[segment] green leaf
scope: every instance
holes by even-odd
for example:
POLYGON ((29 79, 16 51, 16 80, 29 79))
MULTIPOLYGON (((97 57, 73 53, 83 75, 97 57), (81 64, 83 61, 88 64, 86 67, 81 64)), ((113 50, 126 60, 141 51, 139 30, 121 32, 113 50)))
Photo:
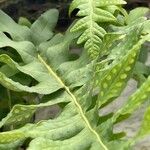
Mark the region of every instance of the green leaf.
POLYGON ((25 26, 21 26, 19 25, 15 22, 6 14, 2 11, 0 9, 0 31, 4 32, 9 33, 14 40, 20 41, 25 40, 29 40, 30 36, 30 32, 29 28, 28 28, 25 26))
MULTIPOLYGON (((150 20, 149 20, 145 22, 143 26, 144 26, 143 29, 144 27, 143 32, 145 34, 150 33, 150 20)), ((150 41, 150 40, 149 39, 149 41, 150 41)))
POLYGON ((137 27, 140 27, 140 25, 143 29, 142 34, 146 34, 150 33, 150 20, 149 20, 147 16, 146 18, 146 13, 147 15, 149 11, 150 13, 150 9, 148 8, 143 7, 140 7, 136 8, 131 11, 130 11, 129 15, 126 16, 126 25, 121 27, 116 26, 112 26, 112 28, 113 30, 118 32, 121 33, 127 33, 132 32, 130 31, 137 27))
POLYGON ((18 69, 27 74, 32 76, 33 78, 36 77, 36 80, 40 82, 40 83, 35 86, 31 87, 26 86, 14 81, 6 76, 2 73, 0 73, 0 81, 2 85, 10 89, 10 90, 19 91, 34 92, 42 94, 51 94, 49 93, 54 92, 62 88, 62 86, 61 86, 55 81, 51 75, 49 75, 49 72, 45 69, 44 64, 40 63, 40 61, 34 61, 24 66, 19 66, 16 62, 12 61, 10 57, 6 55, 1 55, 2 58, 3 56, 3 60, 8 63, 8 62, 11 63, 11 67, 15 66, 18 69), (50 89, 49 85, 53 85, 52 86, 50 89), (39 68, 39 70, 36 70, 36 68, 39 68), (42 74, 42 76, 39 76, 39 74, 42 74), (51 82, 52 80, 52 84, 51 82))
POLYGON ((150 94, 150 77, 148 77, 148 78, 135 93, 130 96, 126 104, 119 110, 118 111, 115 115, 113 121, 115 122, 117 118, 121 117, 123 115, 132 114, 132 112, 133 112, 138 108, 149 98, 150 94))
POLYGON ((133 32, 128 35, 127 36, 125 40, 127 42, 122 42, 114 48, 108 57, 109 59, 109 57, 113 60, 114 60, 109 66, 105 67, 99 71, 99 73, 98 78, 102 78, 101 79, 98 84, 99 88, 100 86, 100 91, 98 99, 99 99, 99 106, 101 106, 106 103, 108 103, 111 99, 111 102, 114 98, 119 96, 126 85, 128 80, 130 79, 132 71, 133 71, 137 57, 139 53, 141 44, 142 44, 140 40, 139 42, 139 33, 137 32, 133 32), (134 35, 134 39, 131 40, 131 36, 132 38, 134 35))
MULTIPOLYGON (((110 102, 110 98, 118 97, 125 86, 117 87, 119 81, 124 85, 125 85, 130 77, 130 66, 133 69, 137 57, 140 51, 140 47, 145 41, 150 39, 150 33, 141 37, 141 28, 136 28, 129 34, 125 36, 112 35, 115 39, 113 44, 105 42, 106 46, 102 47, 107 51, 106 59, 101 57, 92 61, 88 59, 87 53, 83 50, 78 58, 72 58, 71 50, 72 44, 79 35, 79 33, 71 33, 68 31, 63 35, 61 34, 51 35, 52 30, 46 30, 49 33, 45 34, 45 30, 41 33, 44 37, 43 39, 37 38, 32 38, 32 34, 30 27, 26 32, 30 33, 28 39, 22 38, 23 39, 10 38, 4 33, 7 32, 11 35, 17 35, 17 30, 13 30, 4 28, 0 33, 0 48, 10 48, 17 52, 21 58, 17 61, 7 54, 3 52, 0 56, 1 67, 0 74, 0 83, 9 90, 14 91, 17 96, 22 93, 27 95, 26 99, 31 103, 27 105, 21 104, 14 105, 12 109, 0 123, 0 127, 14 127, 9 130, 0 132, 0 149, 4 150, 11 149, 16 149, 28 142, 26 149, 32 150, 49 149, 63 150, 64 149, 72 150, 73 149, 90 150, 129 149, 130 147, 130 140, 126 139, 125 135, 117 134, 113 132, 113 127, 119 117, 133 112, 149 95, 147 92, 149 84, 149 80, 143 84, 139 91, 136 92, 128 103, 121 110, 116 113, 112 113, 108 115, 99 116, 99 107, 105 105, 110 102), (62 106, 58 116, 52 119, 42 120, 37 123, 33 121, 29 124, 31 118, 38 108, 45 108, 54 104, 62 106), (28 77, 34 83, 30 84, 21 81, 17 74, 23 75, 22 78, 28 77), (36 103, 32 104, 31 100, 30 93, 34 93, 40 100, 36 103), (108 90, 102 88, 106 80, 106 79, 110 79, 110 82, 107 82, 108 86, 108 90), (12 74, 6 69, 1 69, 6 66, 9 67, 13 70, 12 74), (113 95, 107 97, 109 90, 113 95), (102 89, 104 93, 105 97, 101 97, 102 89), (142 101, 140 100, 140 96, 144 97, 142 101), (115 73, 111 71, 115 69, 115 73), (113 91, 117 88, 117 92, 113 91)), ((21 28, 24 26, 14 24, 15 28, 21 28)), ((106 10, 113 12, 115 11, 112 7, 106 10)), ((10 22, 9 18, 3 15, 4 19, 6 17, 8 22, 10 22)), ((114 3, 120 3, 120 1, 114 1, 114 3)), ((105 4, 99 3, 102 7, 105 4)), ((50 26, 54 26, 53 21, 50 26)), ((22 99, 23 95, 18 98, 22 99)))
POLYGON ((79 13, 78 11, 77 16, 82 17, 84 18, 80 18, 71 29, 71 32, 83 31, 79 38, 77 44, 85 43, 85 49, 88 50, 89 55, 93 58, 97 57, 100 52, 100 48, 102 41, 103 38, 106 33, 105 29, 99 24, 101 23, 105 23, 109 22, 113 23, 117 22, 117 18, 114 16, 114 12, 118 9, 120 10, 117 5, 126 4, 126 2, 122 0, 115 0, 111 1, 101 0, 102 1, 96 0, 74 0, 71 5, 70 8, 69 13, 70 15, 72 11, 77 8, 79 9, 79 13), (113 7, 115 5, 117 7, 113 7), (113 12, 112 10, 112 6, 113 8, 113 12))
MULTIPOLYGON (((53 75, 55 74, 42 57, 35 52, 37 52, 35 46, 30 42, 24 41, 20 42, 16 42, 11 40, 2 33, 1 34, 1 38, 0 47, 10 46, 16 49, 26 64, 21 66, 17 63, 12 60, 9 56, 5 55, 1 55, 1 61, 8 64, 15 69, 17 68, 17 69, 26 74, 29 75, 37 81, 40 83, 35 86, 31 87, 29 87, 25 86, 10 79, 2 73, 0 73, 0 81, 2 85, 12 90, 18 91, 37 92, 35 93, 45 94, 49 94, 63 88, 63 86, 59 84, 58 85, 58 81, 54 79, 53 75), (38 70, 36 69, 39 68, 38 70)), ((57 67, 56 65, 60 65, 63 62, 69 60, 69 56, 66 55, 68 50, 68 43, 69 45, 68 39, 70 42, 71 37, 70 36, 68 37, 63 39, 62 43, 60 43, 46 49, 44 53, 48 54, 48 60, 53 61, 51 64, 57 67), (58 55, 60 56, 59 60, 60 61, 55 60, 54 58, 58 55), (62 53, 62 55, 59 55, 60 54, 58 53, 62 53), (57 52, 56 54, 56 50, 57 48, 57 52), (63 56, 67 56, 66 58, 63 56), (50 57, 49 54, 47 53, 50 53, 50 57)), ((88 70, 87 71, 88 66, 85 66, 81 69, 77 68, 77 70, 73 72, 69 72, 70 74, 67 79, 64 78, 68 83, 69 84, 73 83, 71 76, 74 76, 75 73, 80 73, 87 72, 88 70), (84 67, 85 67, 85 71, 84 71, 84 67)), ((85 80, 86 80, 84 74, 80 77, 85 80)), ((80 83, 76 85, 78 86, 82 83, 80 83)))
POLYGON ((150 107, 148 106, 147 110, 146 110, 142 124, 138 133, 136 136, 136 138, 140 139, 144 137, 145 136, 149 135, 150 133, 150 125, 149 127, 150 121, 150 107))
POLYGON ((52 38, 53 34, 53 29, 55 28, 58 18, 58 11, 55 9, 51 9, 40 16, 39 19, 38 19, 32 24, 31 29, 31 36, 32 42, 36 45, 40 44, 41 42, 45 42, 50 39, 52 38))
POLYGON ((127 21, 126 19, 128 25, 129 24, 130 24, 135 21, 135 20, 140 18, 141 17, 147 16, 145 15, 149 13, 147 12, 150 12, 150 9, 145 7, 139 7, 137 8, 136 8, 130 11, 130 12, 127 18, 126 17, 127 21))
MULTIPOLYGON (((70 59, 69 47, 72 41, 78 35, 67 32, 65 36, 59 35, 54 37, 52 45, 50 41, 45 41, 40 42, 36 45, 32 42, 32 38, 27 41, 16 41, 9 38, 2 32, 0 34, 1 39, 0 44, 0 48, 10 47, 17 51, 20 56, 21 56, 22 60, 20 63, 16 62, 11 58, 5 54, 0 55, 1 62, 5 63, 13 69, 23 73, 31 77, 36 80, 36 85, 29 87, 28 85, 24 85, 19 82, 17 78, 15 81, 8 77, 2 72, 0 74, 0 83, 8 89, 20 92, 25 92, 43 94, 48 95, 48 94, 52 95, 58 92, 58 90, 62 90, 63 94, 62 96, 58 97, 53 101, 49 101, 45 103, 37 105, 15 105, 9 114, 1 121, 0 126, 7 125, 19 124, 24 123, 33 115, 37 108, 49 106, 55 104, 64 103, 69 102, 57 118, 53 120, 43 121, 36 124, 28 124, 18 129, 12 131, 4 132, 0 133, 0 148, 3 149, 9 148, 11 144, 15 148, 21 144, 25 139, 29 138, 33 138, 32 141, 37 149, 36 142, 39 138, 44 138, 48 136, 47 140, 51 140, 51 147, 56 147, 56 149, 61 148, 56 143, 61 143, 63 149, 68 148, 73 149, 82 145, 83 149, 91 147, 98 149, 102 149, 107 150, 106 145, 102 141, 96 130, 92 124, 96 124, 97 120, 93 120, 93 115, 97 109, 90 110, 88 112, 86 108, 90 106, 88 100, 86 103, 85 99, 90 95, 87 93, 81 93, 87 89, 88 85, 89 84, 85 85, 91 76, 93 62, 89 62, 84 52, 79 59, 73 60, 70 59), (70 143, 74 139, 78 139, 80 136, 80 144, 76 146, 76 142, 71 146, 65 145, 66 141, 70 143), (56 41, 59 37, 61 41, 56 41), (76 75, 79 78, 75 78, 76 75), (87 138, 89 141, 87 144, 87 138), (64 95, 66 92, 67 96, 64 95), (83 94, 85 94, 83 98, 83 94)), ((38 143, 41 145, 43 143, 38 143)), ((44 36, 47 38, 47 35, 44 36)))
POLYGON ((23 124, 25 122, 29 121, 30 117, 31 118, 38 108, 50 106, 55 104, 69 102, 69 98, 67 94, 68 93, 64 93, 58 98, 54 98, 52 99, 49 95, 49 98, 47 97, 49 101, 46 103, 41 103, 37 105, 20 105, 18 104, 14 106, 8 115, 4 118, 3 119, 0 123, 0 128, 5 125, 16 125, 23 124))

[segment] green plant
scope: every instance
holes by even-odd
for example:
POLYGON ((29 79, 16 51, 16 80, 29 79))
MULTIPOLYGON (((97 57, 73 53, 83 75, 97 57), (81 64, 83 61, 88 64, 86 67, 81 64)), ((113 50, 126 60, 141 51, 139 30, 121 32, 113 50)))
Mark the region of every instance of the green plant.
MULTIPOLYGON (((149 115, 150 111, 150 107, 148 105, 141 127, 133 139, 127 139, 125 132, 117 133, 112 132, 114 125, 126 119, 150 97, 150 77, 145 78, 138 90, 130 96, 127 102, 116 112, 112 112, 106 115, 99 113, 99 109, 103 108, 120 96, 128 81, 133 77, 133 73, 141 50, 141 46, 147 41, 150 41, 150 21, 145 19, 138 23, 128 24, 127 20, 132 19, 131 14, 129 14, 119 5, 126 3, 123 1, 115 0, 110 3, 105 3, 109 1, 94 1, 90 0, 84 1, 74 0, 71 6, 70 13, 75 8, 80 8, 79 16, 85 16, 78 21, 68 29, 64 35, 59 33, 55 34, 53 31, 57 22, 58 14, 57 10, 49 10, 40 17, 31 25, 29 21, 25 19, 20 21, 20 25, 16 23, 2 11, 0 11, 0 63, 0 77, 1 89, 0 96, 4 99, 0 101, 0 110, 5 105, 5 113, 1 117, 0 127, 3 127, 3 131, 0 134, 0 149, 5 150, 12 149, 17 149, 22 146, 30 150, 35 150, 54 149, 59 150, 63 149, 74 150, 86 150, 90 149, 97 150, 119 150, 130 149, 137 141, 150 134, 150 129, 149 125, 150 119, 149 115), (45 108, 57 104, 61 110, 57 116, 52 119, 42 120, 36 123, 33 116, 39 108, 45 108), (94 13, 87 7, 89 2, 93 6, 93 11, 100 16, 96 19, 88 21, 95 23, 97 28, 91 27, 92 33, 86 31, 90 29, 88 26, 76 29, 77 25, 94 13), (70 49, 75 46, 77 41, 86 42, 85 49, 81 51, 81 54, 74 54, 70 49), (103 18, 103 22, 108 22, 104 26, 99 18, 103 18), (87 46, 89 40, 93 40, 92 45, 87 46), (7 104, 7 99, 10 112, 4 117, 8 111, 7 104), (84 8, 88 9, 89 14, 85 13, 84 8), (101 38, 101 31, 105 32, 101 38), (122 12, 122 14, 118 13, 118 10, 122 12), (86 36, 85 33, 91 34, 86 36), (105 31, 102 28, 106 27, 105 31)), ((135 74, 142 74, 136 71, 135 74)), ((146 10, 140 17, 148 11, 146 10)), ((137 21, 136 16, 133 20, 137 21)))
POLYGON ((106 33, 107 24, 122 24, 122 23, 118 17, 118 15, 120 12, 124 15, 126 16, 126 11, 121 7, 120 6, 121 4, 125 4, 127 3, 123 0, 115 0, 111 1, 107 0, 100 0, 102 1, 96 0, 74 0, 71 5, 69 12, 70 13, 76 8, 80 9, 78 10, 80 11, 76 14, 80 17, 84 17, 80 19, 76 23, 71 30, 73 32, 80 31, 80 30, 84 31, 78 40, 78 44, 85 42, 85 49, 89 51, 88 52, 92 58, 94 58, 99 54, 99 50, 102 42, 101 38, 102 39, 106 33))

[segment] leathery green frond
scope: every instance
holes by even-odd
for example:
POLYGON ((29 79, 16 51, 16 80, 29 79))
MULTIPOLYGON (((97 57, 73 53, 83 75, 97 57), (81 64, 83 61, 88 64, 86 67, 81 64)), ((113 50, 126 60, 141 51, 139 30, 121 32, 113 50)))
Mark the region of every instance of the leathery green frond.
MULTIPOLYGON (((55 10, 50 10, 45 13, 29 28, 15 23, 14 21, 1 11, 0 12, 0 48, 9 48, 15 50, 20 57, 17 61, 7 54, 0 54, 0 62, 2 63, 0 70, 0 83, 9 90, 18 92, 35 93, 40 94, 41 100, 39 104, 25 105, 20 104, 14 105, 12 109, 0 123, 0 127, 9 126, 14 126, 13 130, 2 132, 0 132, 0 150, 17 149, 27 140, 30 139, 27 149, 30 150, 42 150, 46 149, 51 150, 105 150, 118 150, 130 149, 132 144, 131 140, 125 139, 125 134, 115 134, 112 127, 118 122, 124 120, 123 116, 127 114, 132 114, 144 101, 148 99, 150 92, 149 88, 150 82, 149 77, 147 81, 129 98, 129 102, 126 104, 118 111, 108 115, 100 115, 98 110, 104 107, 119 96, 125 87, 132 74, 141 46, 145 41, 150 40, 150 34, 144 35, 141 39, 141 28, 136 28, 128 34, 125 34, 121 40, 114 43, 114 47, 109 47, 111 50, 103 64, 98 58, 93 61, 89 61, 87 54, 83 51, 81 55, 76 58, 71 59, 70 47, 72 43, 80 34, 73 34, 68 31, 63 35, 61 34, 54 34, 53 29, 57 21, 58 12, 55 10), (30 119, 39 108, 43 108, 54 104, 61 105, 62 109, 56 118, 52 119, 42 120, 37 123, 34 122, 30 123, 30 119), (24 84, 17 78, 13 78, 18 72, 22 74, 27 78, 29 77, 35 81, 34 85, 24 84), (4 66, 10 67, 14 71, 12 75, 5 70, 1 69, 4 66), (11 24, 16 31, 11 28, 5 27, 4 24, 11 24), (41 37, 37 36, 40 30, 41 37), (46 23, 40 23, 42 19, 46 23), (5 34, 7 33, 11 36, 9 37, 5 34), (48 100, 46 102, 42 101, 44 99, 48 100), (57 16, 53 18, 54 14, 57 16)), ((139 132, 139 137, 146 135, 145 130, 149 130, 147 123, 149 121, 149 117, 146 112, 143 127, 139 132)), ((118 4, 123 3, 123 1, 112 1, 111 4, 118 4)), ((96 5, 105 6, 107 4, 99 3, 95 3, 96 5)))

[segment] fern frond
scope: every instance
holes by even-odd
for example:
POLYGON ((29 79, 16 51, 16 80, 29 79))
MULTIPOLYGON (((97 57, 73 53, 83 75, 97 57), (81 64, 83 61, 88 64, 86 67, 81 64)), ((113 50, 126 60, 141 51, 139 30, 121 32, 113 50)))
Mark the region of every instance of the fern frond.
POLYGON ((149 89, 150 83, 150 77, 148 77, 148 78, 143 84, 134 94, 130 96, 128 102, 118 111, 114 117, 114 121, 116 121, 117 118, 122 115, 132 114, 133 110, 134 111, 146 101, 144 100, 147 100, 149 98, 150 94, 150 87, 149 89))
POLYGON ((107 70, 106 68, 108 67, 103 67, 106 69, 105 73, 102 73, 100 77, 101 79, 99 86, 101 91, 99 97, 101 105, 107 103, 109 102, 107 101, 115 97, 118 97, 126 85, 131 76, 133 70, 140 50, 141 42, 140 40, 139 42, 139 36, 137 31, 136 34, 137 34, 136 36, 134 32, 132 33, 125 38, 129 38, 124 41, 130 40, 127 45, 123 42, 118 45, 117 46, 117 47, 113 49, 111 54, 110 54, 108 58, 113 58, 110 60, 114 60, 110 66, 109 65, 107 70), (133 37, 133 33, 136 38, 137 35, 137 39, 135 38, 134 41, 130 38, 133 37), (115 56, 115 52, 120 56, 118 59, 118 56, 115 56), (129 44, 130 42, 134 45, 129 44), (136 44, 133 44, 134 43, 136 44))
POLYGON ((129 15, 126 16, 126 25, 122 27, 114 26, 112 25, 114 30, 121 33, 127 33, 131 31, 132 30, 137 27, 142 26, 143 28, 142 34, 145 34, 150 33, 150 21, 146 16, 150 11, 150 9, 145 7, 138 7, 140 8, 136 8, 129 12, 129 15))
MULTIPOLYGON (((16 29, 16 34, 8 31, 9 30, 5 29, 0 34, 1 39, 0 44, 0 48, 10 47, 17 51, 20 56, 22 61, 18 63, 9 56, 4 54, 0 55, 0 61, 6 64, 12 68, 31 77, 37 81, 34 86, 24 85, 18 81, 14 81, 11 77, 6 76, 5 72, 0 72, 0 83, 8 89, 19 92, 25 92, 43 94, 49 96, 49 102, 37 105, 18 105, 14 106, 11 112, 4 118, 0 124, 0 128, 1 126, 14 124, 15 125, 22 125, 22 123, 26 124, 37 108, 49 106, 55 104, 64 103, 68 103, 61 114, 56 120, 42 121, 41 123, 35 124, 26 125, 18 130, 11 131, 8 133, 0 133, 0 149, 7 149, 11 146, 12 149, 17 149, 15 148, 23 142, 26 138, 30 137, 34 139, 31 144, 28 149, 43 149, 48 141, 50 145, 46 145, 50 148, 60 149, 60 144, 62 147, 62 149, 73 149, 81 147, 83 149, 93 147, 93 148, 107 150, 107 146, 102 142, 101 138, 92 124, 98 122, 92 122, 93 119, 87 116, 93 116, 96 110, 87 111, 89 104, 85 100, 89 94, 82 93, 88 88, 84 86, 92 72, 92 63, 87 63, 88 61, 84 53, 80 58, 73 61, 70 60, 69 46, 72 41, 76 36, 66 32, 66 35, 62 35, 58 34, 51 39, 52 35, 50 29, 50 32, 46 34, 45 38, 38 37, 35 29, 40 28, 44 35, 47 30, 44 30, 45 26, 40 23, 41 18, 39 18, 39 21, 36 21, 36 27, 34 23, 29 30, 33 36, 28 40, 15 41, 17 31, 16 29), (62 92, 54 101, 50 101, 52 95, 59 92, 60 89, 62 92), (12 39, 6 36, 3 32, 8 32, 12 37, 12 39), (80 142, 76 146, 76 140, 80 137, 80 142), (83 86, 83 87, 76 91, 73 89, 83 86), (40 138, 43 142, 37 143, 40 138), (48 136, 47 141, 44 137, 48 136), (67 144, 68 142, 73 144, 69 145, 67 144), (37 130, 42 131, 37 133, 37 130), (22 116, 19 114, 25 114, 22 116)), ((44 18, 53 15, 54 10, 51 10, 44 14, 44 18)), ((2 19, 12 22, 9 17, 2 13, 1 15, 2 19)), ((47 20, 47 24, 52 23, 47 20)), ((57 11, 54 12, 57 14, 57 11)))
POLYGON ((79 9, 79 13, 78 11, 77 16, 81 17, 72 28, 71 31, 73 32, 82 31, 82 33, 79 38, 77 43, 79 44, 81 43, 85 43, 85 49, 89 51, 88 52, 92 58, 95 58, 100 52, 100 46, 102 42, 102 40, 105 34, 106 34, 105 27, 102 26, 101 23, 108 23, 106 22, 112 23, 117 22, 117 18, 114 15, 115 10, 119 9, 120 11, 119 5, 126 4, 126 2, 122 0, 111 0, 113 1, 105 0, 100 0, 102 1, 96 0, 74 0, 71 5, 70 8, 69 13, 71 13, 74 9, 78 8, 79 9))
MULTIPOLYGON (((134 67, 136 59, 140 51, 140 47, 145 41, 150 39, 150 35, 145 35, 141 40, 141 29, 137 28, 123 39, 123 42, 117 41, 120 44, 115 44, 107 59, 100 62, 97 60, 89 61, 87 55, 83 51, 82 55, 75 59, 71 59, 69 49, 70 46, 73 40, 77 38, 79 35, 68 32, 64 35, 59 34, 53 35, 52 31, 54 22, 49 22, 49 20, 57 11, 52 10, 45 13, 43 17, 46 18, 48 13, 50 18, 46 21, 52 27, 50 31, 46 31, 44 24, 38 23, 41 19, 35 24, 31 25, 31 28, 24 27, 17 25, 6 15, 2 12, 0 12, 0 20, 7 20, 7 23, 13 22, 13 26, 20 29, 21 28, 31 36, 28 37, 21 32, 22 39, 15 38, 18 36, 18 30, 14 31, 6 27, 1 29, 0 36, 0 47, 4 48, 8 47, 13 49, 22 58, 17 61, 7 54, 0 55, 0 62, 2 62, 2 66, 9 66, 14 72, 12 76, 4 70, 0 73, 0 83, 9 90, 20 92, 34 93, 41 94, 41 104, 26 105, 16 104, 4 119, 0 123, 0 127, 13 125, 14 129, 10 131, 0 132, 0 150, 16 149, 20 146, 29 138, 32 140, 29 143, 28 150, 54 149, 59 150, 67 149, 68 150, 78 149, 85 150, 115 150, 117 149, 122 150, 130 148, 130 140, 125 140, 121 138, 125 136, 125 134, 115 134, 113 131, 113 127, 117 120, 122 114, 131 113, 141 104, 140 96, 144 97, 142 101, 146 100, 149 95, 149 92, 145 98, 145 93, 148 90, 149 80, 134 94, 133 100, 135 103, 135 107, 131 111, 131 107, 125 106, 119 112, 104 116, 98 115, 99 108, 109 103, 111 98, 118 97, 125 86, 125 82, 127 82, 134 67), (33 116, 37 109, 53 105, 55 104, 63 104, 62 110, 56 118, 52 119, 43 120, 37 123, 29 123, 30 118, 33 116), (17 78, 14 79, 15 71, 21 73, 26 77, 36 81, 34 85, 24 84, 17 78), (42 36, 44 36, 45 32, 49 32, 42 38, 37 36, 34 27, 40 29, 42 36), (6 36, 5 32, 10 34, 11 38, 6 36), (97 65, 98 69, 94 70, 97 65), (107 87, 108 91, 104 88, 107 87)), ((4 27, 2 23, 0 26, 4 27)))

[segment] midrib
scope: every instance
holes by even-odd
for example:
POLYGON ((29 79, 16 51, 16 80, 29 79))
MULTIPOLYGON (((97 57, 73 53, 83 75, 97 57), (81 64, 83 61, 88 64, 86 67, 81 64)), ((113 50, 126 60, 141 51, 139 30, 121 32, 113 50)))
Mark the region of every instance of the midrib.
POLYGON ((46 67, 50 75, 52 75, 62 86, 70 96, 72 99, 72 100, 75 104, 78 109, 79 113, 83 119, 86 125, 89 129, 97 138, 100 144, 104 149, 104 150, 108 150, 108 149, 103 143, 100 137, 96 131, 92 128, 88 120, 84 114, 83 110, 82 109, 76 98, 72 93, 70 90, 57 75, 45 61, 39 54, 38 57, 38 58, 41 63, 46 67))

